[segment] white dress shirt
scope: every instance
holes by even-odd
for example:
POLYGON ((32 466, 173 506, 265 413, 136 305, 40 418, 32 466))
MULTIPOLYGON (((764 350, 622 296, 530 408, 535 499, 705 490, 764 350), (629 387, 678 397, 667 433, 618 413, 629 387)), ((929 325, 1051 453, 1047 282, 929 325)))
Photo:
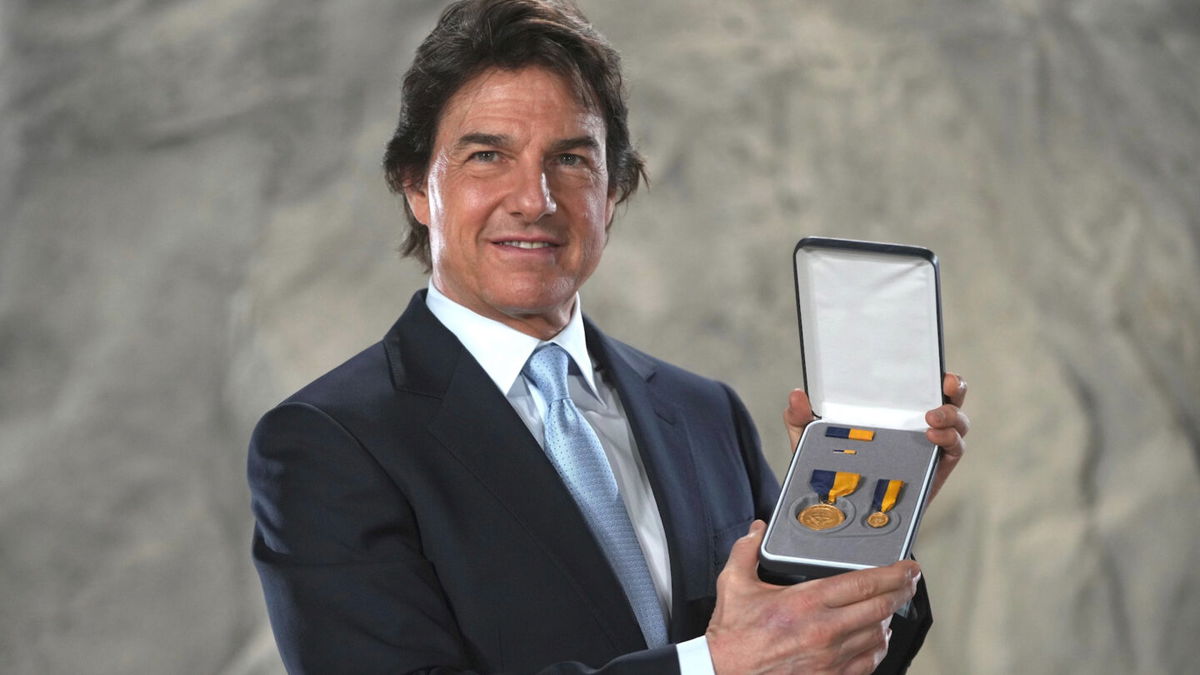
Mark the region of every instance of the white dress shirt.
MULTIPOLYGON (((429 282, 426 306, 442 324, 454 334, 506 397, 539 444, 543 444, 543 421, 547 406, 541 392, 521 373, 527 361, 537 347, 548 342, 556 343, 568 353, 571 363, 568 373, 568 391, 573 402, 597 434, 609 462, 647 563, 664 616, 670 622, 672 594, 669 556, 662 520, 626 415, 615 389, 595 367, 588 353, 578 294, 567 326, 549 341, 543 341, 476 313, 448 298, 429 282)), ((701 637, 676 645, 683 675, 706 675, 714 673, 705 638, 701 637)))

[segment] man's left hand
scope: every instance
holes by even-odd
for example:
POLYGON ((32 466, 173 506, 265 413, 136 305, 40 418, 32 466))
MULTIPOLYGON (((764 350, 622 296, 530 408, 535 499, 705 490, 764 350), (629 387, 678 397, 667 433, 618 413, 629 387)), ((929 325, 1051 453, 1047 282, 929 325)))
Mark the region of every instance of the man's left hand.
MULTIPOLYGON (((930 427, 926 432, 927 438, 942 449, 941 457, 931 486, 930 499, 934 497, 963 456, 965 448, 964 436, 968 433, 970 424, 968 417, 961 409, 964 403, 967 390, 966 380, 954 373, 946 373, 943 382, 943 393, 949 399, 948 403, 927 412, 926 421, 930 427)), ((804 391, 797 389, 790 393, 787 407, 783 413, 792 450, 795 451, 805 428, 813 419, 813 413, 809 399, 804 391)))
POLYGON ((967 383, 961 376, 948 372, 943 379, 943 394, 951 401, 926 413, 926 422, 931 426, 926 432, 927 438, 942 450, 929 495, 930 500, 936 495, 947 478, 963 456, 965 448, 964 436, 968 433, 970 424, 968 417, 961 409, 967 392, 967 383))

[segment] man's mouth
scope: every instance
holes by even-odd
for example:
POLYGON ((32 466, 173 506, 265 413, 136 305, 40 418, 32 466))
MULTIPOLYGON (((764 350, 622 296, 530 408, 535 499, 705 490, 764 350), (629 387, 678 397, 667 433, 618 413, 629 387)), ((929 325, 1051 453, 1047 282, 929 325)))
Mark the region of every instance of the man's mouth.
POLYGON ((496 244, 507 246, 511 246, 526 249, 535 249, 551 247, 556 245, 549 242, 519 241, 500 241, 496 244))

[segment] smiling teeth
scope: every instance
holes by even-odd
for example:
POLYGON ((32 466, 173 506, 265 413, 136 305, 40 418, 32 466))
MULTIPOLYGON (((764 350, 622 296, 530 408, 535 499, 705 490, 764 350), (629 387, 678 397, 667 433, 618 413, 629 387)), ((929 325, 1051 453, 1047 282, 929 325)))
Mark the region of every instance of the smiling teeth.
POLYGON ((536 242, 514 241, 499 242, 504 245, 527 249, 532 249, 543 248, 552 246, 552 244, 545 242, 536 242))

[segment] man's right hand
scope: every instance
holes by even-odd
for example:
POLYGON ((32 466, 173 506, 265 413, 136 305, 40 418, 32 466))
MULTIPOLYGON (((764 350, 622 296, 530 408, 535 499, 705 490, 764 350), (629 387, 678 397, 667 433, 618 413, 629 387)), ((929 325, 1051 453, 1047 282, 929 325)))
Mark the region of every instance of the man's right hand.
POLYGON ((913 597, 921 573, 917 563, 903 560, 886 567, 855 571, 790 586, 778 586, 762 582, 757 575, 757 553, 767 525, 756 519, 748 534, 734 543, 729 559, 717 582, 717 603, 705 636, 717 675, 767 672, 778 673, 835 673, 847 675, 871 673, 887 654, 891 616, 913 597))

